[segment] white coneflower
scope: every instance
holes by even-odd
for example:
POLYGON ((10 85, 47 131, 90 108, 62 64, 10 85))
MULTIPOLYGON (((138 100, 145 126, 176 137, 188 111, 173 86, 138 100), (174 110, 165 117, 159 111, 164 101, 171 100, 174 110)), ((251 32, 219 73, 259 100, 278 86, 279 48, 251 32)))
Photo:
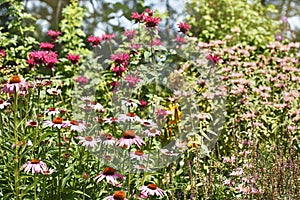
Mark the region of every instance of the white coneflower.
POLYGON ((84 136, 86 137, 80 136, 75 137, 80 140, 78 143, 79 144, 83 146, 85 146, 89 148, 93 148, 97 146, 100 141, 100 140, 91 136, 84 136))
POLYGON ((136 136, 135 132, 132 130, 129 130, 125 131, 122 137, 122 138, 119 139, 116 144, 119 146, 124 147, 129 147, 134 144, 136 144, 139 148, 143 145, 141 144, 145 144, 145 142, 138 136, 136 136))

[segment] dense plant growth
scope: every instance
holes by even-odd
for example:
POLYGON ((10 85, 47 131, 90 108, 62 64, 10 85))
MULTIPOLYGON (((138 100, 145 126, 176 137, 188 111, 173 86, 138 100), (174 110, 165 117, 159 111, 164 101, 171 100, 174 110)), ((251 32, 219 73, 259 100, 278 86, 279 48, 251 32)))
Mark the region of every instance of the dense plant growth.
MULTIPOLYGON (((7 0, 3 3, 9 4, 11 18, 6 27, 1 27, 0 38, 0 72, 1 76, 0 111, 0 157, 0 189, 0 199, 104 199, 108 200, 141 199, 299 199, 299 124, 300 120, 299 93, 300 70, 299 65, 300 43, 290 43, 286 40, 274 42, 276 26, 269 25, 261 7, 252 7, 261 19, 251 18, 252 33, 249 26, 240 27, 240 35, 229 36, 231 28, 236 28, 235 19, 225 24, 223 16, 219 16, 220 23, 224 24, 222 31, 218 30, 217 19, 211 20, 203 15, 200 19, 177 23, 178 34, 170 39, 174 48, 167 48, 161 40, 159 24, 163 20, 160 13, 147 8, 142 12, 131 12, 133 26, 125 30, 119 45, 116 41, 117 36, 112 33, 88 36, 81 30, 85 10, 74 0, 63 10, 63 17, 58 30, 49 30, 46 35, 47 41, 37 41, 41 38, 34 38, 34 27, 27 24, 28 20, 35 20, 28 14, 23 14, 23 3, 7 0), (201 28, 203 23, 216 23, 209 32, 201 28), (106 50, 110 55, 94 55, 98 48, 106 50)), ((199 7, 194 5, 194 12, 207 11, 208 6, 203 5, 199 7)), ((234 4, 234 8, 244 10, 240 14, 255 12, 234 4)), ((235 1, 218 1, 220 6, 226 3, 235 1)))

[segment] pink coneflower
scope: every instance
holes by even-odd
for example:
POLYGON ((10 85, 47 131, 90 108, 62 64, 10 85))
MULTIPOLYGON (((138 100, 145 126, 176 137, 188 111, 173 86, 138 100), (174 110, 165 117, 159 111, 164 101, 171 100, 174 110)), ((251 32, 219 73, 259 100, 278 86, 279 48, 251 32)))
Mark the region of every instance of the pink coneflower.
POLYGON ((61 117, 55 117, 55 119, 54 117, 52 121, 47 120, 49 121, 44 121, 44 123, 45 127, 52 127, 60 129, 64 127, 66 127, 69 125, 65 123, 61 117))
POLYGON ((30 120, 26 122, 26 127, 37 127, 38 126, 38 122, 33 120, 30 120))
POLYGON ((93 148, 97 146, 100 141, 100 140, 91 136, 84 136, 86 137, 80 136, 75 137, 80 140, 78 143, 79 144, 83 146, 85 146, 89 148, 93 148))
POLYGON ((93 109, 94 110, 100 112, 106 112, 106 110, 103 106, 103 105, 97 102, 91 102, 90 104, 93 109))
POLYGON ((105 118, 103 119, 104 123, 110 124, 114 123, 118 123, 119 121, 119 119, 117 118, 111 117, 107 117, 109 118, 105 118))
POLYGON ((75 120, 72 120, 64 122, 67 124, 71 131, 75 131, 80 133, 84 131, 86 127, 83 123, 75 120))
POLYGON ((136 136, 135 132, 132 130, 128 130, 126 131, 125 131, 122 137, 123 138, 121 138, 117 141, 116 145, 123 147, 129 147, 134 144, 136 144, 138 147, 139 148, 143 145, 141 144, 145 144, 145 142, 138 136, 136 136))
POLYGON ((49 108, 45 111, 43 112, 49 116, 50 115, 55 115, 60 114, 60 111, 56 108, 49 108))
POLYGON ((33 159, 29 161, 21 167, 21 170, 25 169, 23 170, 28 174, 31 170, 32 174, 36 173, 40 173, 44 170, 47 170, 47 165, 43 162, 38 159, 33 159))
POLYGON ((140 187, 141 195, 144 197, 142 198, 147 198, 149 196, 154 196, 161 197, 166 195, 166 194, 163 189, 158 188, 156 184, 151 183, 146 186, 142 186, 140 187))
POLYGON ((134 113, 132 112, 130 112, 126 114, 120 114, 118 118, 119 121, 132 122, 139 122, 141 120, 139 116, 138 116, 134 113))
POLYGON ((126 106, 127 107, 137 108, 138 106, 138 105, 134 100, 130 99, 122 99, 121 102, 121 104, 126 106))
POLYGON ((6 106, 10 105, 10 103, 6 101, 2 100, 0 100, 0 110, 4 109, 6 106))
POLYGON ((130 157, 131 159, 135 159, 140 161, 143 160, 147 160, 148 156, 147 155, 143 153, 144 152, 140 150, 136 150, 138 151, 130 152, 130 157))
POLYGON ((67 56, 67 59, 73 64, 79 63, 78 62, 80 58, 80 55, 76 54, 72 54, 70 52, 67 56))
POLYGON ((191 27, 190 26, 190 25, 184 22, 180 22, 178 25, 179 30, 180 28, 179 32, 183 32, 181 33, 186 34, 191 27))
POLYGON ((51 168, 45 168, 47 169, 42 169, 41 174, 46 175, 51 175, 55 170, 51 168))
POLYGON ((92 47, 96 47, 97 46, 101 43, 102 39, 101 37, 95 36, 89 36, 87 40, 89 44, 90 42, 92 45, 92 47))
POLYGON ((167 156, 178 156, 179 154, 180 153, 176 153, 172 151, 171 151, 168 149, 162 149, 159 151, 163 152, 161 153, 167 156))
POLYGON ((14 92, 18 93, 23 91, 27 92, 29 85, 24 79, 17 75, 13 75, 10 79, 8 83, 6 83, 2 89, 3 92, 11 94, 14 94, 14 92))
POLYGON ((62 90, 61 92, 61 89, 53 88, 49 88, 51 89, 47 89, 47 93, 50 95, 56 96, 60 94, 61 94, 62 90))
POLYGON ((111 196, 106 197, 102 200, 127 200, 124 192, 122 191, 117 191, 111 196))
POLYGON ((143 19, 145 23, 146 27, 151 28, 152 28, 156 27, 161 20, 159 17, 145 16, 143 19))
POLYGON ((105 178, 107 182, 113 185, 114 186, 120 186, 122 185, 117 182, 117 179, 124 180, 124 177, 122 175, 115 172, 115 169, 114 169, 110 167, 106 167, 103 171, 103 172, 98 175, 93 179, 98 183, 104 179, 105 178))
POLYGON ((138 122, 142 123, 140 124, 146 127, 157 127, 157 124, 151 120, 149 119, 142 119, 138 122))
POLYGON ((47 42, 41 42, 40 44, 40 48, 44 50, 52 50, 54 47, 55 46, 51 43, 47 42))
POLYGON ((162 132, 156 129, 152 128, 147 130, 146 130, 142 132, 142 133, 148 137, 152 137, 159 136, 161 133, 162 132))
POLYGON ((60 31, 49 30, 47 33, 47 35, 51 37, 51 39, 56 40, 58 37, 59 35, 60 37, 61 33, 60 31))
POLYGON ((115 144, 115 138, 110 134, 101 134, 100 136, 101 140, 104 145, 111 145, 111 146, 115 144))

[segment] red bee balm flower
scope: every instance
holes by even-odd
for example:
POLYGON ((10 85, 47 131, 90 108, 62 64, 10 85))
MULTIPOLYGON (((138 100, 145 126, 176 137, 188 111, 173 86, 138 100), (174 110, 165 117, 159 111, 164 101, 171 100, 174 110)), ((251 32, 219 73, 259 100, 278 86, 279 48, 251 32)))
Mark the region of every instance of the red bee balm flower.
POLYGON ((180 28, 179 32, 183 32, 181 33, 186 34, 190 28, 190 25, 184 22, 180 22, 178 25, 179 30, 180 28))
POLYGON ((93 36, 89 36, 87 40, 88 42, 92 44, 92 47, 96 47, 97 46, 101 43, 102 39, 101 37, 93 36))
POLYGON ((50 50, 54 48, 54 45, 51 43, 45 42, 41 42, 40 44, 40 48, 44 50, 50 50))
POLYGON ((152 28, 157 26, 158 24, 161 20, 159 17, 146 16, 145 15, 144 20, 146 24, 146 27, 152 28))
POLYGON ((73 64, 79 63, 78 62, 80 58, 80 55, 77 55, 69 53, 67 56, 67 58, 70 62, 71 60, 72 65, 73 64))
POLYGON ((58 37, 59 35, 60 37, 61 33, 60 31, 49 30, 47 33, 48 37, 49 36, 54 40, 56 40, 58 37))

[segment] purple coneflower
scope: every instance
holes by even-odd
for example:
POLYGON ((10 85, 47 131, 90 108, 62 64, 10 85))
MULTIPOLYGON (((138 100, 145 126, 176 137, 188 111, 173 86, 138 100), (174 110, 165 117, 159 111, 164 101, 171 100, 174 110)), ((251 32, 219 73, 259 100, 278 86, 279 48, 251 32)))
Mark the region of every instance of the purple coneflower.
POLYGON ((156 129, 152 128, 147 130, 146 130, 142 132, 143 134, 149 137, 152 137, 159 136, 161 133, 162 132, 156 129))
POLYGON ((135 122, 139 122, 141 120, 140 117, 135 114, 135 113, 130 112, 126 114, 120 114, 118 118, 119 121, 124 121, 135 122))
POLYGON ((71 131, 75 131, 80 133, 84 131, 86 127, 83 123, 75 120, 72 120, 64 122, 69 126, 71 131))
POLYGON ((78 143, 79 144, 83 146, 85 146, 89 148, 93 148, 97 146, 100 141, 100 140, 95 138, 91 136, 84 136, 86 137, 80 136, 75 137, 80 140, 78 143))
POLYGON ((43 162, 38 159, 33 159, 29 161, 21 167, 21 170, 25 169, 23 170, 28 174, 31 170, 33 174, 36 173, 40 173, 44 170, 47 170, 47 165, 43 162))
POLYGON ((156 196, 161 197, 166 195, 166 194, 163 189, 158 188, 156 184, 151 183, 146 186, 141 186, 140 189, 142 197, 143 198, 147 198, 149 196, 156 196))
POLYGON ((61 117, 54 117, 52 121, 48 121, 50 120, 44 122, 45 127, 52 127, 60 129, 64 127, 66 127, 69 125, 65 123, 61 117))
POLYGON ((10 79, 8 83, 5 84, 2 90, 3 92, 11 94, 14 94, 14 92, 18 93, 23 91, 27 92, 29 85, 24 79, 17 75, 13 75, 10 79))
POLYGON ((117 182, 117 179, 124 180, 124 177, 122 175, 115 172, 115 169, 114 169, 110 167, 106 167, 103 171, 103 172, 98 175, 93 179, 98 183, 104 179, 105 178, 107 182, 113 185, 114 186, 120 186, 122 185, 117 182))
POLYGON ((26 127, 37 127, 38 126, 38 122, 33 120, 30 120, 26 122, 26 127))
POLYGON ((111 145, 111 146, 115 144, 115 138, 110 134, 101 134, 100 136, 101 140, 104 145, 111 145))
POLYGON ((56 96, 60 94, 61 94, 62 90, 61 92, 61 89, 51 88, 49 89, 47 89, 47 93, 50 95, 52 95, 56 96))
POLYGON ((136 136, 135 132, 132 130, 128 130, 126 131, 125 131, 122 137, 122 138, 119 139, 116 144, 119 146, 124 147, 129 147, 134 144, 136 144, 138 147, 139 148, 143 145, 141 144, 145 144, 145 142, 138 136, 136 136))
POLYGON ((49 108, 45 111, 43 112, 49 116, 50 115, 55 115, 60 114, 60 111, 56 108, 49 108))
POLYGON ((1 110, 5 108, 6 106, 10 105, 10 103, 6 101, 2 100, 0 100, 0 108, 1 110))
POLYGON ((141 161, 141 160, 145 160, 149 157, 147 155, 143 153, 144 152, 140 150, 136 150, 138 151, 130 152, 130 157, 131 159, 135 159, 141 161))
POLYGON ((103 199, 104 200, 127 200, 124 192, 122 191, 118 191, 114 192, 114 194, 103 199))

